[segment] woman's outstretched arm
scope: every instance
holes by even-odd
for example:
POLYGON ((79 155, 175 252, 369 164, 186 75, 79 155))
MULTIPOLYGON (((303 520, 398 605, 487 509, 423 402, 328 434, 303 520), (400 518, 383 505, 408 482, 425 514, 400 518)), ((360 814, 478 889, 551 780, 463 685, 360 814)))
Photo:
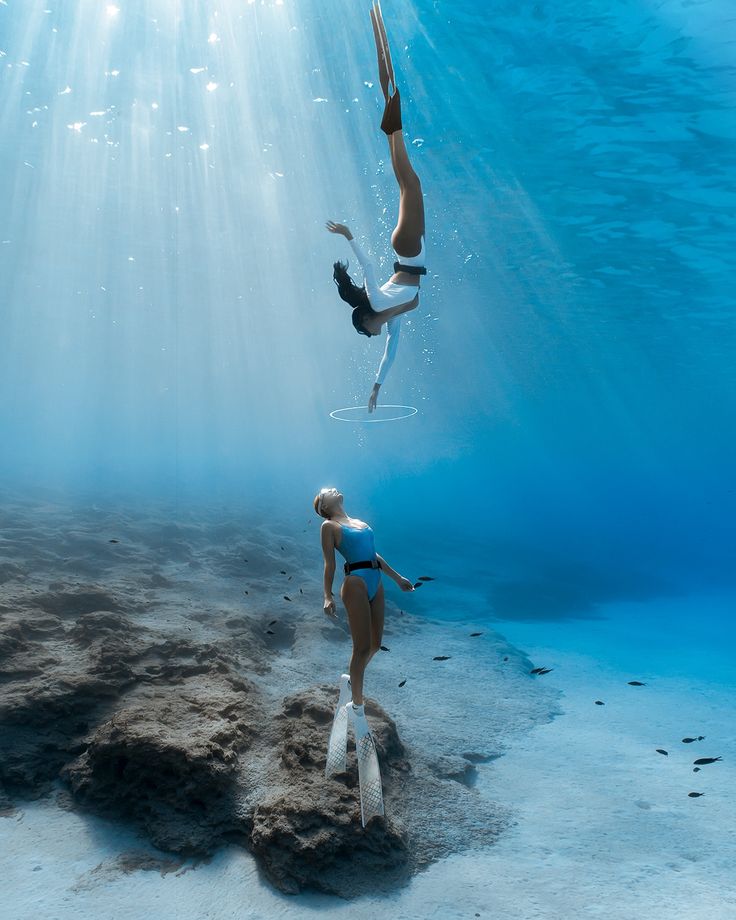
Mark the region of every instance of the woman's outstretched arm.
POLYGON ((400 317, 396 317, 388 321, 387 326, 387 336, 385 348, 378 370, 375 383, 379 386, 383 384, 388 373, 394 362, 398 346, 401 327, 401 321, 400 317))
POLYGON ((397 572, 378 554, 375 555, 379 563, 381 571, 385 573, 389 577, 394 580, 401 590, 406 592, 413 591, 414 589, 412 582, 402 576, 397 572))
POLYGON ((356 256, 364 273, 365 287, 369 300, 376 297, 380 289, 374 264, 368 259, 354 237, 350 236, 348 241, 356 256))
POLYGON ((329 220, 326 224, 327 229, 332 233, 342 235, 347 239, 357 258, 360 264, 364 274, 366 291, 370 301, 371 297, 375 298, 379 290, 375 266, 367 257, 355 239, 347 226, 329 220))

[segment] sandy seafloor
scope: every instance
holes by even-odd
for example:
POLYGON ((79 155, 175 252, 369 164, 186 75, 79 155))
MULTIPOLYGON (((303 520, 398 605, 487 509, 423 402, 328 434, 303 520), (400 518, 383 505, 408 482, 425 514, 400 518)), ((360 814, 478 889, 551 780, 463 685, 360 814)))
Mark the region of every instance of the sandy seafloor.
MULTIPOLYGON (((458 853, 433 865, 391 895, 348 902, 317 894, 281 895, 260 877, 253 856, 237 846, 221 850, 210 862, 194 865, 172 858, 170 872, 121 869, 120 854, 157 852, 132 829, 60 807, 55 796, 19 806, 0 821, 1 916, 10 920, 84 920, 92 918, 179 920, 324 916, 359 920, 387 910, 393 918, 554 918, 601 917, 610 920, 736 917, 736 726, 730 661, 733 632, 715 636, 708 624, 725 622, 729 598, 681 598, 602 609, 600 619, 534 623, 490 622, 479 609, 449 623, 431 618, 432 597, 442 598, 441 584, 422 590, 421 609, 412 613, 410 600, 390 591, 389 617, 404 605, 413 629, 393 630, 387 618, 386 641, 392 652, 377 658, 368 673, 367 694, 381 700, 410 744, 437 733, 464 750, 497 749, 503 755, 478 767, 476 792, 510 809, 516 821, 491 848, 458 853), (528 680, 528 692, 550 700, 554 718, 518 725, 505 703, 520 692, 517 679, 505 701, 503 680, 494 675, 502 655, 508 655, 522 679, 529 661, 555 669, 543 678, 528 680), (692 760, 704 756, 723 756, 723 761, 692 774, 692 760), (704 742, 684 745, 681 738, 704 734, 704 742), (409 675, 404 694, 397 692, 397 681, 409 675), (431 662, 434 654, 451 654, 448 662, 431 662), (645 688, 627 685, 632 678, 646 682, 645 688), (701 799, 688 798, 689 791, 705 792, 701 799), (471 631, 483 631, 481 638, 468 640, 471 631), (488 738, 489 723, 501 737, 488 738)), ((271 662, 275 693, 336 677, 344 666, 348 645, 325 641, 319 602, 319 568, 312 568, 316 525, 301 541, 304 579, 312 579, 304 604, 315 605, 314 627, 303 629, 296 660, 293 649, 271 662)), ((45 563, 60 534, 57 508, 45 542, 45 563)), ((284 590, 278 575, 259 572, 261 588, 272 578, 274 594, 284 590)), ((68 544, 59 548, 58 566, 74 564, 68 544)), ((161 552, 155 566, 170 579, 175 573, 161 552)), ((33 539, 43 537, 43 519, 35 510, 33 539)), ((106 516, 104 535, 112 534, 110 517, 106 516)))

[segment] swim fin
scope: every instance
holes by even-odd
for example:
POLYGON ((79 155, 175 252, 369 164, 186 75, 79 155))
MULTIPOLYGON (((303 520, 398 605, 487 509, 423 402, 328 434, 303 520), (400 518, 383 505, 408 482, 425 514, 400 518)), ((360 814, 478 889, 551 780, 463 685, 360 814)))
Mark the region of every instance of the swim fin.
POLYGON ((374 740, 367 722, 363 706, 356 707, 352 702, 345 707, 349 712, 355 737, 359 778, 362 826, 365 827, 372 817, 384 815, 384 809, 380 769, 374 740))
POLYGON ((352 694, 349 674, 342 674, 340 680, 339 700, 333 719, 333 723, 329 739, 325 775, 330 776, 336 773, 342 773, 346 771, 348 712, 346 706, 351 700, 352 694))

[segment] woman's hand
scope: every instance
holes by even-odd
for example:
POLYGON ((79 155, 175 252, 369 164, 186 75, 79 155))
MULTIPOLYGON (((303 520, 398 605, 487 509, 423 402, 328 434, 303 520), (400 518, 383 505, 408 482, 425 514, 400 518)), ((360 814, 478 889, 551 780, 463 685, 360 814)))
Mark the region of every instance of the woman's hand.
POLYGON ((323 607, 325 615, 336 622, 338 619, 334 600, 331 596, 329 597, 325 597, 323 607))
POLYGON ((377 403, 377 399, 380 388, 380 384, 375 383, 368 402, 368 410, 369 414, 375 410, 377 403))
POLYGON ((414 590, 413 583, 407 579, 401 576, 399 576, 396 583, 400 588, 403 592, 410 592, 414 590))
POLYGON ((351 232, 347 226, 342 224, 331 221, 327 221, 326 224, 328 231, 334 234, 343 235, 347 240, 351 240, 353 238, 351 232))

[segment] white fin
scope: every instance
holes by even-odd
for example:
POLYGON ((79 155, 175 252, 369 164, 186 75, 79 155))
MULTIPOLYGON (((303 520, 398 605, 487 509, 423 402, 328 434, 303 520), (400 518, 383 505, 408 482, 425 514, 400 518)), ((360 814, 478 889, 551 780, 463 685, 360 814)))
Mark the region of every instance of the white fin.
POLYGON ((352 704, 347 709, 350 713, 355 735, 359 778, 362 826, 365 827, 372 817, 384 815, 384 809, 380 769, 375 744, 363 711, 356 711, 352 704))
POLYGON ((349 675, 343 673, 340 680, 340 691, 338 704, 333 719, 333 723, 329 739, 325 775, 329 776, 346 771, 348 713, 346 706, 351 698, 351 688, 349 675))

